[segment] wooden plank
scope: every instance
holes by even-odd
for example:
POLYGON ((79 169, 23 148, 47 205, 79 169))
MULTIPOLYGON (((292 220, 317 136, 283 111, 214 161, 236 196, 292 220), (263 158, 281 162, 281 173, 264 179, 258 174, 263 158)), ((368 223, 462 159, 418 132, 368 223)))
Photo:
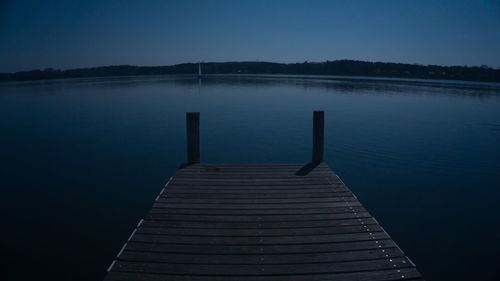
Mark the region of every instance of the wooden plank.
POLYGON ((365 207, 334 207, 332 208, 315 208, 293 209, 211 209, 169 208, 153 208, 150 210, 150 214, 186 214, 209 215, 230 215, 234 216, 239 215, 259 215, 263 216, 270 215, 297 215, 320 214, 329 214, 333 213, 338 214, 349 213, 349 214, 366 211, 365 207))
POLYGON ((246 185, 250 186, 259 185, 278 185, 282 186, 287 185, 302 185, 306 186, 317 185, 328 185, 332 183, 339 183, 341 182, 333 179, 310 179, 312 180, 304 179, 253 179, 249 180, 217 179, 198 179, 194 178, 192 179, 174 179, 169 183, 172 185, 196 185, 205 186, 212 185, 225 186, 246 185))
MULTIPOLYGON (((359 201, 353 200, 342 200, 344 197, 339 197, 339 201, 322 202, 284 203, 246 203, 237 204, 227 203, 213 203, 216 202, 220 202, 220 200, 228 200, 226 199, 221 199, 205 200, 200 203, 186 202, 179 202, 174 200, 185 198, 158 197, 158 200, 154 203, 153 208, 172 209, 232 209, 236 210, 249 209, 308 209, 331 208, 362 207, 362 205, 359 201), (168 199, 173 201, 163 201, 168 199)), ((255 202, 256 199, 250 199, 255 202)))
POLYGON ((105 280, 110 281, 189 281, 241 281, 298 281, 333 281, 350 281, 354 280, 359 281, 387 281, 408 280, 417 281, 422 280, 419 272, 414 268, 402 268, 400 269, 393 269, 369 271, 344 273, 335 274, 331 273, 324 273, 312 275, 272 275, 250 276, 213 276, 199 275, 195 276, 191 275, 164 275, 144 273, 116 272, 110 272, 105 280))
POLYGON ((257 168, 234 168, 222 169, 219 168, 215 169, 202 169, 180 170, 178 175, 189 174, 195 175, 198 174, 206 174, 229 175, 234 175, 236 174, 246 176, 256 176, 254 175, 273 176, 275 175, 280 176, 290 176, 290 175, 306 177, 310 175, 318 174, 333 175, 335 176, 336 174, 330 171, 329 168, 317 168, 306 173, 300 173, 303 168, 285 168, 279 169, 257 168))
POLYGON ((254 173, 242 172, 238 173, 232 172, 187 172, 177 173, 176 178, 181 179, 201 178, 204 179, 216 179, 220 178, 225 179, 286 179, 311 179, 332 178, 337 177, 332 173, 326 172, 326 169, 325 172, 319 171, 312 172, 305 175, 299 175, 295 172, 279 173, 254 173))
POLYGON ((362 205, 358 201, 350 202, 334 202, 312 203, 304 203, 300 204, 296 203, 285 204, 287 203, 277 204, 217 204, 195 203, 178 203, 168 202, 166 203, 157 201, 153 206, 153 208, 176 208, 182 209, 186 208, 193 209, 233 209, 237 210, 246 209, 294 209, 317 208, 323 208, 346 207, 354 206, 358 207, 362 205))
POLYGON ((332 176, 306 176, 302 177, 296 176, 250 176, 239 176, 235 175, 231 176, 216 175, 208 176, 210 175, 200 176, 189 176, 180 176, 175 178, 175 181, 183 182, 187 181, 192 182, 205 182, 203 183, 220 182, 224 183, 227 182, 235 182, 238 184, 242 182, 262 182, 271 181, 296 182, 306 182, 306 185, 308 182, 325 181, 329 183, 342 184, 336 177, 332 176))
POLYGON ((198 184, 180 185, 173 183, 166 186, 166 192, 175 192, 198 193, 197 191, 203 191, 206 193, 212 193, 212 191, 218 191, 227 192, 236 191, 240 193, 244 193, 244 191, 249 191, 252 193, 261 193, 263 194, 271 192, 296 193, 296 191, 300 193, 308 193, 306 192, 314 193, 315 191, 324 192, 350 192, 350 190, 340 185, 328 185, 324 184, 320 185, 249 185, 206 185, 198 184))
POLYGON ((246 198, 217 199, 209 198, 211 199, 203 198, 178 198, 166 196, 161 196, 157 198, 157 202, 162 203, 192 203, 215 204, 239 204, 243 205, 248 204, 254 204, 265 205, 270 204, 274 205, 289 204, 297 204, 299 205, 313 203, 340 202, 357 202, 358 200, 352 196, 336 197, 304 198, 290 198, 274 199, 270 198, 266 199, 244 199, 246 198))
POLYGON ((224 229, 202 228, 192 229, 194 228, 174 228, 142 227, 138 228, 136 233, 141 234, 166 235, 212 236, 226 236, 230 237, 247 236, 261 237, 268 236, 281 236, 286 235, 290 236, 309 235, 323 235, 338 234, 361 233, 384 231, 378 224, 373 225, 340 226, 329 227, 309 228, 289 228, 285 229, 281 228, 263 229, 251 228, 247 229, 243 228, 237 229, 224 229))
POLYGON ((199 169, 193 170, 180 170, 176 176, 191 176, 195 177, 202 176, 213 176, 217 175, 223 177, 234 177, 239 176, 244 177, 257 177, 262 176, 263 178, 270 177, 288 177, 292 178, 299 177, 305 178, 312 177, 326 176, 330 177, 332 176, 336 177, 337 175, 333 173, 327 168, 323 168, 315 169, 306 173, 300 173, 302 169, 286 169, 272 170, 264 168, 262 169, 233 169, 211 170, 203 170, 199 169))
POLYGON ((232 198, 247 199, 286 199, 309 198, 327 198, 353 196, 353 194, 349 191, 343 192, 339 192, 321 193, 257 193, 241 193, 237 194, 231 193, 197 193, 193 192, 183 193, 171 193, 167 192, 161 197, 176 198, 192 198, 221 199, 228 199, 232 198))
MULTIPOLYGON (((300 167, 305 165, 304 163, 300 162, 288 162, 266 163, 258 163, 246 162, 242 163, 234 162, 219 162, 215 163, 199 163, 187 166, 188 167, 202 167, 211 166, 232 167, 240 167, 238 166, 244 167, 265 166, 272 167, 270 168, 281 167, 294 166, 298 166, 300 167)), ((323 162, 318 165, 322 166, 327 166, 327 162, 323 162)))
POLYGON ((153 252, 175 253, 208 254, 292 254, 315 253, 340 252, 348 251, 385 249, 397 247, 395 243, 389 239, 379 239, 381 240, 357 241, 352 241, 340 243, 311 243, 262 245, 264 244, 252 245, 226 245, 222 246, 217 244, 199 244, 157 243, 150 243, 130 241, 127 244, 126 250, 134 251, 153 252))
POLYGON ((183 185, 169 184, 168 190, 174 190, 178 189, 187 190, 191 189, 204 190, 224 190, 228 191, 235 190, 259 190, 263 191, 268 190, 283 190, 285 191, 302 190, 319 189, 337 191, 349 191, 345 187, 339 184, 321 185, 315 185, 311 186, 303 185, 270 185, 272 186, 260 185, 251 186, 245 185, 225 185, 221 186, 215 185, 198 185, 200 184, 192 185, 183 185))
POLYGON ((390 260, 386 259, 362 261, 355 261, 324 263, 306 263, 299 266, 294 264, 254 265, 237 265, 239 266, 220 264, 206 264, 154 263, 117 261, 113 268, 117 271, 135 271, 160 274, 199 275, 260 275, 264 274, 268 275, 283 274, 292 275, 330 273, 342 273, 358 271, 393 269, 395 264, 399 268, 407 268, 412 266, 406 258, 395 257, 390 260))
POLYGON ((201 174, 210 175, 225 175, 238 174, 244 176, 249 176, 257 174, 265 176, 282 175, 304 176, 308 176, 316 174, 321 175, 337 175, 327 167, 318 167, 309 170, 305 173, 300 173, 300 171, 303 171, 305 166, 300 167, 286 168, 267 168, 263 167, 257 168, 239 168, 235 167, 229 168, 222 168, 218 167, 199 169, 181 169, 176 172, 176 176, 181 176, 186 174, 193 175, 201 174))
POLYGON ((291 221, 295 222, 300 221, 323 220, 352 219, 371 218, 371 215, 367 212, 357 212, 359 213, 318 214, 283 215, 219 215, 197 214, 176 214, 154 213, 150 213, 144 218, 151 220, 162 220, 177 221, 181 220, 195 221, 216 222, 220 221, 225 222, 231 221, 236 222, 240 221, 259 222, 282 222, 291 221))
POLYGON ((165 263, 224 264, 226 265, 255 264, 292 264, 315 263, 369 260, 383 259, 401 257, 405 256, 403 252, 395 247, 393 248, 369 250, 338 252, 316 253, 290 254, 268 254, 264 255, 258 254, 233 255, 203 254, 167 253, 160 253, 133 251, 124 251, 118 258, 118 260, 127 261, 165 263))
POLYGON ((195 178, 236 178, 298 178, 308 178, 331 177, 336 177, 336 175, 326 169, 321 170, 315 170, 310 172, 306 175, 297 175, 297 171, 289 172, 291 171, 275 172, 268 171, 264 172, 252 172, 244 171, 246 172, 229 171, 225 170, 219 171, 178 171, 176 174, 176 178, 188 178, 186 177, 195 178))
POLYGON ((387 239, 389 238, 385 232, 366 232, 364 233, 334 234, 330 235, 313 235, 291 236, 282 236, 242 237, 214 236, 201 236, 161 235, 155 235, 135 233, 130 241, 136 242, 174 244, 207 244, 230 245, 269 245, 292 244, 317 243, 336 243, 354 241, 374 241, 380 239, 387 239))
POLYGON ((300 189, 289 190, 283 189, 272 189, 263 191, 258 189, 229 189, 231 190, 223 189, 215 189, 193 188, 180 188, 176 186, 169 186, 166 190, 166 195, 170 194, 179 193, 185 194, 187 193, 204 194, 202 193, 217 194, 257 194, 262 195, 275 193, 273 194, 317 194, 321 193, 326 194, 338 192, 346 192, 347 190, 341 188, 337 189, 331 188, 311 188, 307 187, 300 189))
POLYGON ((295 228, 317 228, 341 226, 373 225, 378 223, 372 218, 364 218, 360 219, 347 219, 325 220, 290 221, 281 221, 277 222, 259 221, 194 221, 185 220, 177 221, 153 220, 144 220, 140 226, 147 227, 172 228, 206 228, 217 229, 221 228, 226 229, 243 228, 247 229, 251 228, 264 229, 295 228))

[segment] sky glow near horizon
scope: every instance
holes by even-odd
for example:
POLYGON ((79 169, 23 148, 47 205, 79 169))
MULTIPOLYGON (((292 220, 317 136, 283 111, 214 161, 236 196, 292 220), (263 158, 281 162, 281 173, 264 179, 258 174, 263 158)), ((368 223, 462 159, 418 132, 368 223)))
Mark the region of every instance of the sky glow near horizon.
POLYGON ((0 0, 0 73, 45 68, 67 69, 71 68, 126 64, 148 66, 203 61, 257 61, 288 62, 320 61, 341 59, 445 65, 460 65, 500 67, 500 1, 491 0, 469 1, 453 0, 389 1, 288 1, 282 0, 228 1, 106 1, 92 0, 82 1, 0 0))

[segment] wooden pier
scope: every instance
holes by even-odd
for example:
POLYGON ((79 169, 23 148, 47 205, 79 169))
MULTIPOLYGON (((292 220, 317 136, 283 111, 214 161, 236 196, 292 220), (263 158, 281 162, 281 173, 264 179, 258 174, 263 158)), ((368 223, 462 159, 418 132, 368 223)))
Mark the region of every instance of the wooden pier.
POLYGON ((109 268, 105 280, 151 280, 267 280, 274 281, 331 280, 423 280, 415 266, 334 172, 323 161, 323 113, 315 113, 313 162, 304 164, 200 164, 199 131, 199 115, 188 114, 188 164, 178 170, 158 196, 151 210, 138 225, 109 268))

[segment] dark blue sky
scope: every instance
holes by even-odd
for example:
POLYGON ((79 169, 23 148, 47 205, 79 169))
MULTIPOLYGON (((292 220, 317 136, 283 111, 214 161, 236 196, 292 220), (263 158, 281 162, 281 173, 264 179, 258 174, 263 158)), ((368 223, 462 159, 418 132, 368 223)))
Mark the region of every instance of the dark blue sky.
POLYGON ((252 60, 286 62, 318 61, 344 59, 430 64, 457 65, 479 65, 486 64, 495 68, 500 67, 500 1, 469 0, 429 1, 424 0, 406 1, 286 1, 242 1, 115 1, 93 0, 76 1, 0 0, 0 72, 26 70, 36 68, 68 68, 120 64, 149 65, 165 65, 185 62, 208 61, 235 61, 252 60))

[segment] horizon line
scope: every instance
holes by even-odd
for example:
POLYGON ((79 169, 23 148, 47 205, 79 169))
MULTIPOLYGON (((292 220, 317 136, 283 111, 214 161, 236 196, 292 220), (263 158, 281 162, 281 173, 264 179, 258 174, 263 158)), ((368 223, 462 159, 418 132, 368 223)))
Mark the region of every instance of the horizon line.
POLYGON ((239 60, 219 61, 206 61, 186 62, 171 64, 146 65, 124 64, 114 64, 94 66, 87 66, 64 68, 44 67, 46 68, 34 68, 26 70, 15 71, 5 72, 0 72, 0 74, 11 74, 35 71, 41 71, 54 70, 63 71, 83 69, 92 69, 97 68, 121 66, 140 67, 168 67, 180 65, 193 64, 205 64, 228 63, 266 63, 290 65, 293 64, 316 63, 318 64, 330 62, 343 61, 359 62, 374 63, 397 64, 420 66, 428 66, 451 67, 483 68, 495 70, 500 70, 500 66, 497 68, 484 64, 480 65, 459 65, 457 64, 453 65, 433 64, 411 63, 398 62, 386 61, 376 61, 353 59, 341 59, 329 60, 327 59, 322 61, 312 61, 306 60, 302 62, 279 62, 263 60, 245 60, 237 61, 239 60))

